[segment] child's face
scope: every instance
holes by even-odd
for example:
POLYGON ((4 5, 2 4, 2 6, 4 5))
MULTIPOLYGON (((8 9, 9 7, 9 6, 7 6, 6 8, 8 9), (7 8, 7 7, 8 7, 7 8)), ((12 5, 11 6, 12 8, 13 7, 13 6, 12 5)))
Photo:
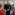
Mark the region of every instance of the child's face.
POLYGON ((15 8, 12 9, 15 10, 15 8))
POLYGON ((15 8, 14 9, 15 11, 15 8))

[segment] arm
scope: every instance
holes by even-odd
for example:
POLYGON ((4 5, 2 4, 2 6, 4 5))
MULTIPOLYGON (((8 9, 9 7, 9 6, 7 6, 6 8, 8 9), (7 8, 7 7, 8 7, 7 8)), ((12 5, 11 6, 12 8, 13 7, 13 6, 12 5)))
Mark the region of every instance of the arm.
POLYGON ((9 11, 9 7, 8 9, 5 11, 9 11))
POLYGON ((8 11, 10 10, 10 6, 9 9, 5 10, 8 11))

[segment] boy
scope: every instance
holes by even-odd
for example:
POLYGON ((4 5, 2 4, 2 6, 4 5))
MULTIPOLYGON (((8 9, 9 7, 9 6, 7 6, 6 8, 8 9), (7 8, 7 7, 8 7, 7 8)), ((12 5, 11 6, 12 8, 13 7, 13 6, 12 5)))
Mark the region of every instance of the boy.
POLYGON ((3 13, 1 8, 2 6, 0 3, 0 15, 4 15, 4 13, 3 13))
POLYGON ((13 8, 13 15, 15 15, 15 8, 13 8))
POLYGON ((15 8, 12 10, 14 11, 14 15, 15 15, 15 8))

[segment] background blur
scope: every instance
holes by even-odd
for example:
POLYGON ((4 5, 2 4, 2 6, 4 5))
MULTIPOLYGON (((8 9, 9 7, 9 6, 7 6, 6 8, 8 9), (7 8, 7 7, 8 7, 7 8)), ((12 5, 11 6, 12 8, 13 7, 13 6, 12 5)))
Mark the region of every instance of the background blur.
MULTIPOLYGON (((10 1, 14 3, 14 5, 10 7, 14 7, 15 9, 15 0, 0 0, 0 5, 1 3, 2 7, 1 9, 4 9, 4 4, 7 4, 8 1, 10 1)), ((6 11, 5 12, 6 14, 6 11)))
POLYGON ((15 6, 15 0, 0 0, 0 4, 2 4, 2 10, 4 6, 4 2, 7 1, 5 2, 10 1, 14 2, 14 8, 15 6))

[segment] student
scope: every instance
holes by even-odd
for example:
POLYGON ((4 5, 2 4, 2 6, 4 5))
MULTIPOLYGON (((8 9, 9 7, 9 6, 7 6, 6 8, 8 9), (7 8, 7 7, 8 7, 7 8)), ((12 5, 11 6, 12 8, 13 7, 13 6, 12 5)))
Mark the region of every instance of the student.
POLYGON ((3 13, 1 8, 2 6, 0 3, 0 15, 4 15, 4 11, 3 13))
POLYGON ((12 10, 14 11, 14 15, 15 15, 15 8, 12 10))

